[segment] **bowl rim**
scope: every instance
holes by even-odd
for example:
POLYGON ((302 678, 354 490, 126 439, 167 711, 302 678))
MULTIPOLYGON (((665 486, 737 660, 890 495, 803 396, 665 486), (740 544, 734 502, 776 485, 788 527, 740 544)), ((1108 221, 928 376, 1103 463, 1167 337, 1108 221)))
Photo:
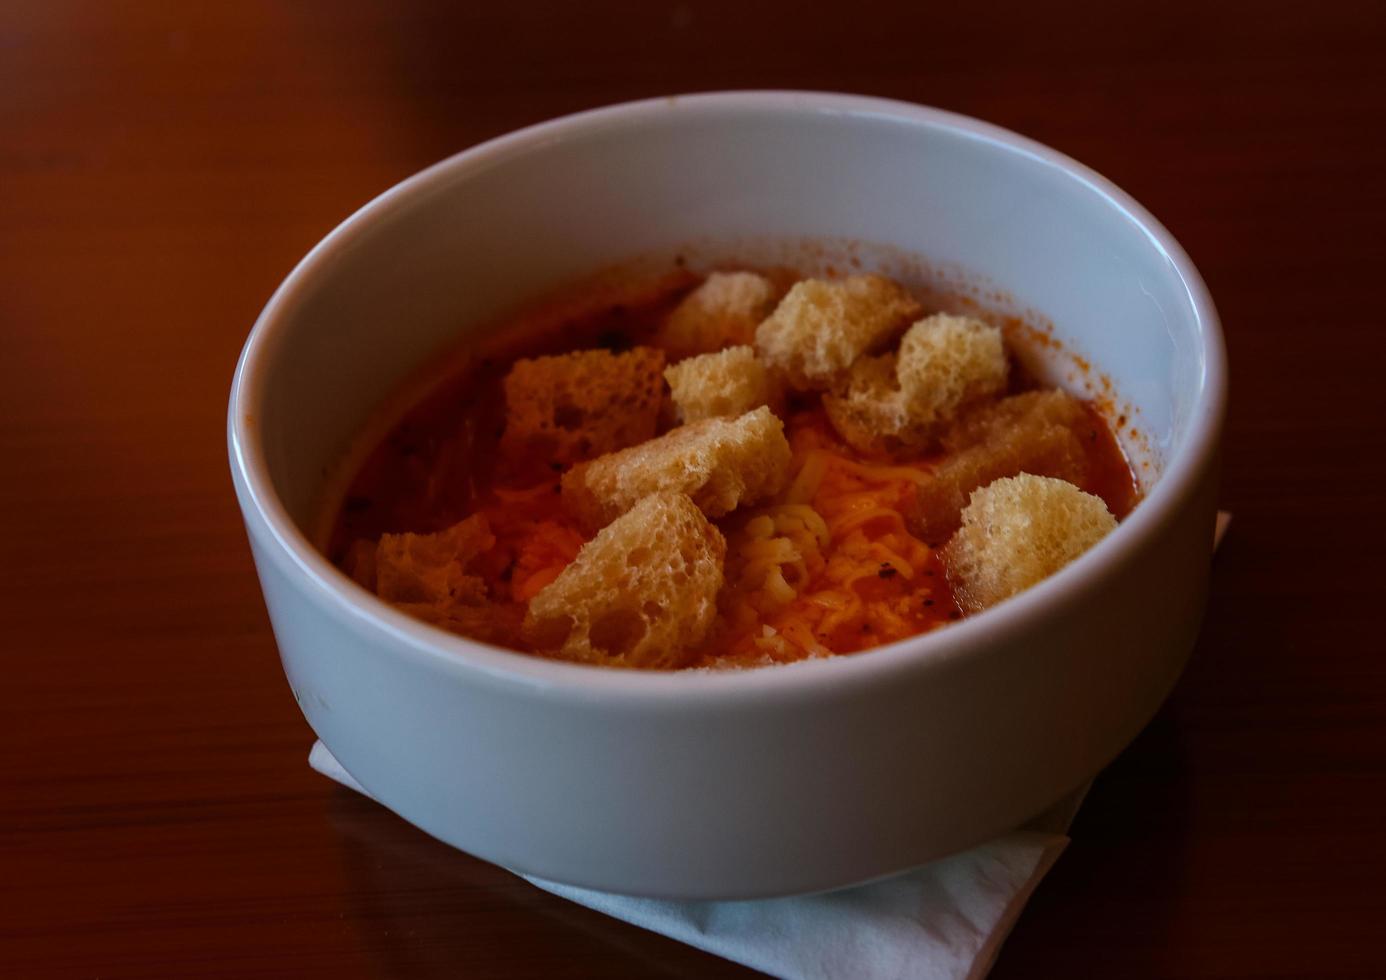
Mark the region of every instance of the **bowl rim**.
POLYGON ((825 92, 757 90, 701 93, 645 99, 576 113, 523 128, 457 153, 400 182, 363 205, 314 246, 275 290, 251 329, 236 366, 228 407, 228 448, 234 485, 249 535, 269 542, 264 553, 333 619, 380 636, 383 648, 450 676, 579 701, 629 702, 758 700, 767 697, 812 697, 880 683, 903 672, 950 669, 979 652, 1001 648, 1083 598, 1114 570, 1137 559, 1195 489, 1203 472, 1215 462, 1227 401, 1226 353, 1219 317, 1203 279, 1180 244, 1144 207, 1102 175, 1060 152, 1004 128, 946 110, 890 99, 825 92), (851 655, 801 661, 767 669, 652 672, 570 663, 537 657, 456 636, 398 611, 334 567, 293 521, 270 480, 259 426, 267 374, 286 327, 304 297, 331 274, 337 259, 382 220, 446 184, 541 147, 608 129, 635 127, 654 121, 769 112, 787 116, 808 114, 879 118, 972 139, 1062 173, 1115 207, 1165 257, 1182 284, 1202 343, 1202 388, 1193 406, 1189 435, 1167 461, 1153 488, 1115 531, 1059 572, 990 610, 945 628, 851 655))

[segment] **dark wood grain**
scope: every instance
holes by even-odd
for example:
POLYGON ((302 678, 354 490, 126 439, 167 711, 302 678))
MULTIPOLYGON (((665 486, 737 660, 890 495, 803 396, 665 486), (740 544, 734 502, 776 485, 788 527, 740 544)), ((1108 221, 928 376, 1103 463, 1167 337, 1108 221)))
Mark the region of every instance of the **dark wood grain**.
POLYGON ((299 256, 355 206, 431 161, 498 133, 568 111, 645 95, 734 87, 810 87, 895 96, 981 116, 1062 148, 1115 179, 1162 218, 1200 263, 1226 321, 1234 380, 1223 495, 1237 522, 1217 566, 1208 624, 1191 667, 1160 717, 1097 782, 1063 856, 1004 948, 995 976, 1344 977, 1386 974, 1379 927, 1386 915, 1386 657, 1383 652, 1386 408, 1382 379, 1386 196, 1382 55, 1386 26, 1377 3, 1085 5, 857 5, 810 14, 804 4, 92 3, 0 4, 0 623, 0 976, 732 976, 742 969, 547 896, 503 872, 449 850, 305 768, 311 736, 284 684, 225 471, 222 414, 235 356, 258 309, 299 256))

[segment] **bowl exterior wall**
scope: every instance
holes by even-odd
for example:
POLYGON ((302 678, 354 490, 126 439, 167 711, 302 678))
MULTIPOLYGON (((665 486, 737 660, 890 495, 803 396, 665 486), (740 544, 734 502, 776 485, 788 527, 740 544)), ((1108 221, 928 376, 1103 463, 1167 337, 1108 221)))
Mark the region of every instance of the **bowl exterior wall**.
POLYGON ((1133 738, 1167 696, 1196 638, 1206 592, 1215 499, 1210 471, 1173 524, 1080 600, 1062 604, 1040 631, 955 658, 941 667, 923 658, 865 696, 859 685, 825 685, 809 694, 633 704, 566 698, 542 685, 515 685, 481 673, 459 674, 431 659, 414 657, 389 631, 342 616, 291 572, 272 546, 252 535, 252 547, 287 676, 304 716, 342 764, 378 799, 425 831, 474 855, 538 877, 604 890, 671 898, 746 898, 823 890, 889 874, 972 845, 1012 828, 1091 776, 1133 738))

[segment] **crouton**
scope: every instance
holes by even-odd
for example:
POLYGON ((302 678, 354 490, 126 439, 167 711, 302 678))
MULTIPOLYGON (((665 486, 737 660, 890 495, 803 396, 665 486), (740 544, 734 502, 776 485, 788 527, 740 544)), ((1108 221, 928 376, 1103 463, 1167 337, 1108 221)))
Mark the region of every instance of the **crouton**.
POLYGON ((358 539, 351 544, 346 553, 341 566, 351 578, 368 591, 376 592, 376 555, 378 548, 378 542, 366 539, 358 539))
POLYGON ((477 514, 435 534, 383 534, 377 546, 374 561, 375 590, 381 599, 397 604, 425 604, 442 608, 480 603, 486 599, 486 588, 482 578, 469 572, 469 566, 480 554, 494 546, 495 538, 484 516, 477 514))
POLYGON ((1005 388, 1008 366, 1000 330, 974 319, 937 314, 916 322, 903 336, 898 353, 859 358, 823 399, 825 409, 838 434, 853 447, 866 452, 890 452, 927 449, 936 439, 943 426, 963 408, 1005 388))
POLYGON ((654 340, 674 360, 699 354, 714 352, 729 346, 750 344, 754 338, 756 327, 774 306, 776 288, 769 279, 751 272, 713 273, 668 315, 654 340))
POLYGON ((737 417, 761 406, 777 407, 779 386, 756 357, 753 347, 743 345, 728 348, 722 351, 688 358, 665 369, 664 376, 669 385, 678 420, 687 423, 714 417, 737 417))
MULTIPOLYGON (((940 440, 943 448, 950 452, 958 452, 1005 437, 1009 433, 1018 433, 1021 438, 1030 438, 1034 429, 1045 426, 1060 427, 1078 434, 1092 425, 1092 419, 1083 402, 1062 389, 1055 388, 1029 391, 1005 397, 990 403, 978 405, 964 412, 944 429, 940 440)), ((1055 476, 1059 474, 1037 474, 1055 476)))
POLYGON ((1000 329, 976 319, 939 313, 920 320, 907 331, 901 341, 897 363, 899 385, 916 425, 933 425, 951 420, 963 407, 1004 390, 1007 381, 1008 365, 1000 329))
POLYGON ((999 479, 974 492, 961 517, 961 525, 941 553, 959 606, 970 613, 986 609, 1050 576, 1082 554, 1117 526, 1115 519, 1102 500, 1063 480, 1024 474, 1014 477, 999 479))
POLYGON ((866 275, 835 281, 807 279, 796 283, 775 309, 756 329, 755 344, 769 367, 783 374, 795 390, 825 390, 862 355, 873 352, 885 345, 905 323, 921 314, 921 305, 898 284, 882 276, 866 275))
POLYGON ((523 607, 514 604, 486 601, 478 604, 442 606, 426 603, 395 603, 398 609, 431 625, 468 638, 500 646, 512 646, 520 632, 523 607))
POLYGON ((621 354, 596 349, 517 361, 505 378, 506 422, 500 448, 509 459, 535 459, 567 465, 643 442, 654 435, 663 398, 664 353, 649 347, 638 347, 621 354))
POLYGON ((877 356, 860 357, 832 391, 824 394, 822 402, 830 423, 848 444, 863 452, 884 453, 925 448, 934 435, 933 427, 917 422, 899 385, 897 374, 897 357, 893 352, 877 356))
POLYGON ((708 517, 718 517, 741 505, 758 502, 781 490, 787 480, 791 451, 783 432, 783 422, 764 406, 735 419, 711 418, 680 427, 656 439, 576 466, 562 477, 564 503, 590 528, 603 527, 650 494, 667 491, 685 492, 708 517))
POLYGON ((582 547, 573 563, 530 601, 523 627, 525 639, 538 650, 573 660, 607 666, 671 669, 683 666, 711 629, 717 613, 716 599, 723 582, 726 541, 686 494, 669 492, 646 496, 582 547))
POLYGON ((963 507, 974 490, 1002 477, 1012 477, 1022 472, 1062 479, 1080 486, 1086 485, 1090 467, 1082 436, 1090 422, 1083 404, 1060 390, 1030 392, 998 400, 967 413, 942 435, 942 445, 951 454, 935 467, 929 481, 918 488, 909 523, 913 533, 932 545, 943 541, 957 529, 963 507))

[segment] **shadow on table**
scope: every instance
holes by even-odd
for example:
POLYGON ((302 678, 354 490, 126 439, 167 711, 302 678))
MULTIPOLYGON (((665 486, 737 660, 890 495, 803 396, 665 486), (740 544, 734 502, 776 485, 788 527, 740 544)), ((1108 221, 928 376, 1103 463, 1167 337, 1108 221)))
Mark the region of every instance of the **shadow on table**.
POLYGON ((1036 892, 1000 954, 992 978, 1057 975, 1132 976, 1163 973, 1161 959, 1179 917, 1181 898, 1187 884, 1189 832, 1194 801, 1191 772, 1175 715, 1166 707, 1111 766, 1098 777, 1071 829, 1072 842, 1036 892))

